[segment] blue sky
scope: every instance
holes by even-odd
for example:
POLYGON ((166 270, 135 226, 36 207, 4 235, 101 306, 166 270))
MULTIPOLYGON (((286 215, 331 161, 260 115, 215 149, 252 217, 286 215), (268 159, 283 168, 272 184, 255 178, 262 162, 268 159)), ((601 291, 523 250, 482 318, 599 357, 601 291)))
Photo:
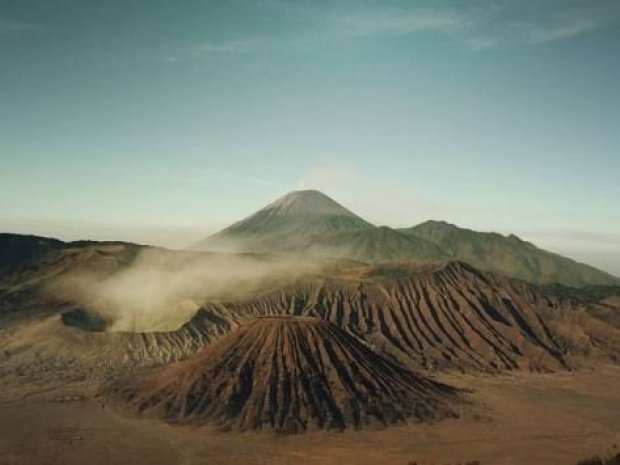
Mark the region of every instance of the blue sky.
POLYGON ((292 189, 319 188, 375 223, 404 227, 429 219, 442 219, 475 229, 513 232, 544 247, 620 274, 620 58, 620 4, 617 0, 302 2, 260 1, 170 1, 0 0, 0 229, 75 238, 124 239, 175 246, 186 244, 251 212, 292 189))

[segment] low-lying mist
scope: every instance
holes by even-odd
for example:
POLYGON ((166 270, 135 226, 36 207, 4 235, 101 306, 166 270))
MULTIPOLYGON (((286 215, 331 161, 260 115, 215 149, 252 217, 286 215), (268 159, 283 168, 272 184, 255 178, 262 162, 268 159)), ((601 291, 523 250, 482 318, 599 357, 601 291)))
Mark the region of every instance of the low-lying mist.
POLYGON ((70 272, 54 282, 53 291, 67 299, 76 302, 89 312, 108 322, 106 331, 173 331, 190 319, 206 300, 229 300, 249 297, 254 293, 292 282, 301 275, 318 272, 322 267, 322 261, 288 257, 278 257, 258 255, 177 252, 149 248, 141 251, 132 262, 105 271, 88 269, 70 272))

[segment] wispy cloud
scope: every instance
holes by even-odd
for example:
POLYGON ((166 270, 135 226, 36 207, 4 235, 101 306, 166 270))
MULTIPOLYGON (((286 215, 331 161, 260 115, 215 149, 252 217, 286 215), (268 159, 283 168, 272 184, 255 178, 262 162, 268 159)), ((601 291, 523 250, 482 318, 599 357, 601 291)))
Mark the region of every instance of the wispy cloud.
POLYGON ((188 55, 198 57, 225 55, 245 55, 272 52, 304 52, 324 49, 325 45, 336 46, 363 38, 370 38, 380 36, 404 36, 416 33, 431 32, 442 34, 453 33, 466 26, 467 18, 443 11, 408 11, 383 9, 379 11, 361 11, 339 15, 311 15, 304 28, 281 36, 262 35, 230 40, 214 40, 190 45, 184 52, 188 55))
POLYGON ((545 43, 577 36, 599 28, 603 24, 603 19, 586 19, 576 18, 561 23, 544 27, 540 27, 536 25, 532 25, 527 28, 524 35, 527 41, 531 43, 545 43))
POLYGON ((42 29, 41 25, 26 22, 10 21, 11 20, 0 19, 0 34, 15 34, 20 33, 37 31, 42 29))
POLYGON ((539 0, 534 3, 512 0, 497 2, 493 0, 478 0, 441 7, 438 1, 433 8, 400 7, 391 9, 386 2, 377 6, 364 8, 338 16, 334 29, 348 36, 375 36, 390 35, 401 36, 424 32, 452 36, 478 48, 489 48, 505 43, 525 43, 532 44, 550 42, 578 36, 607 26, 614 23, 620 25, 620 3, 616 0, 539 0))
POLYGON ((620 22, 620 3, 615 1, 551 0, 542 0, 533 7, 524 2, 505 2, 502 7, 493 8, 486 12, 481 9, 471 9, 468 13, 471 20, 470 26, 461 35, 472 49, 479 50, 488 49, 510 44, 523 44, 532 45, 548 43, 578 37, 620 22))
POLYGON ((421 32, 453 33, 466 27, 469 21, 466 17, 453 12, 435 11, 380 10, 344 17, 338 25, 338 29, 341 33, 349 36, 406 35, 421 32))
POLYGON ((277 24, 297 25, 276 34, 240 35, 232 39, 213 39, 189 46, 182 54, 197 57, 224 55, 246 55, 273 52, 301 52, 325 50, 326 45, 334 48, 354 44, 358 40, 385 37, 402 37, 430 34, 447 37, 474 51, 486 50, 513 44, 530 45, 549 43, 583 35, 615 23, 620 24, 620 2, 607 0, 589 2, 582 0, 540 0, 535 3, 524 2, 520 0, 507 0, 500 3, 490 0, 479 0, 442 7, 439 2, 433 8, 390 6, 388 2, 360 7, 354 3, 329 9, 312 6, 293 6, 276 2, 269 3, 265 16, 277 24))
POLYGON ((249 37, 244 39, 224 40, 219 41, 215 40, 192 44, 180 53, 173 55, 174 59, 168 61, 178 61, 182 56, 199 57, 210 57, 232 55, 244 56, 276 51, 287 51, 296 50, 301 51, 305 48, 302 45, 304 39, 300 36, 290 39, 284 40, 273 37, 265 36, 258 37, 249 37))

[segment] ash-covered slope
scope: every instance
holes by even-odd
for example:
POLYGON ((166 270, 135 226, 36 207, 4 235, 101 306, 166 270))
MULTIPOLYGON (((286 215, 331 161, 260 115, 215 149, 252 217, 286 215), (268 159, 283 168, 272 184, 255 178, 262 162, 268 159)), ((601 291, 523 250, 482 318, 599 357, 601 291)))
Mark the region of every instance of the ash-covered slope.
POLYGON ((506 236, 496 233, 479 232, 463 228, 441 221, 429 221, 413 227, 399 230, 406 235, 434 243, 451 259, 464 261, 480 269, 502 274, 538 284, 558 283, 568 286, 578 287, 588 285, 620 285, 620 279, 609 274, 589 266, 539 248, 531 243, 522 240, 514 235, 506 236))
POLYGON ((601 304, 591 304, 570 299, 545 295, 538 289, 523 282, 481 272, 464 263, 452 262, 444 265, 421 267, 420 271, 397 276, 396 269, 382 270, 389 277, 360 281, 354 277, 343 279, 320 279, 301 283, 244 300, 206 304, 202 311, 223 326, 232 322, 236 324, 251 316, 292 314, 314 316, 333 323, 413 367, 426 369, 499 372, 507 370, 552 371, 570 369, 598 362, 620 362, 620 330, 613 317, 601 304))
POLYGON ((329 429, 358 428, 377 424, 387 425, 405 421, 428 421, 454 415, 449 403, 458 397, 452 388, 429 380, 374 352, 356 338, 327 322, 305 317, 263 317, 250 322, 188 360, 164 368, 141 379, 120 380, 106 390, 108 398, 121 399, 140 412, 147 411, 170 421, 198 424, 209 424, 236 430, 272 430, 292 433, 315 429, 329 429))
POLYGON ((316 190, 302 190, 292 192, 284 196, 250 216, 211 236, 197 244, 195 248, 200 250, 241 251, 298 251, 314 236, 329 233, 370 229, 375 227, 327 196, 316 190))

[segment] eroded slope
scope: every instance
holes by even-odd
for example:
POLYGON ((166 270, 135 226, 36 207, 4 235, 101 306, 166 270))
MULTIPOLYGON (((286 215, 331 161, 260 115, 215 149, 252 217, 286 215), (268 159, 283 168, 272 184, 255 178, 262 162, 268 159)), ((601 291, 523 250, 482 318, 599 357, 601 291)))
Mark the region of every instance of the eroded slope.
POLYGON ((142 379, 120 380, 107 389, 105 394, 110 398, 120 398, 140 412, 148 411, 171 421, 198 424, 212 424, 235 430, 266 429, 287 432, 300 432, 309 429, 342 429, 348 427, 358 428, 375 424, 388 425, 408 420, 427 421, 454 415, 448 404, 457 398, 452 388, 429 380, 374 352, 356 338, 328 322, 308 317, 262 317, 248 323, 186 361, 171 365, 142 379))

